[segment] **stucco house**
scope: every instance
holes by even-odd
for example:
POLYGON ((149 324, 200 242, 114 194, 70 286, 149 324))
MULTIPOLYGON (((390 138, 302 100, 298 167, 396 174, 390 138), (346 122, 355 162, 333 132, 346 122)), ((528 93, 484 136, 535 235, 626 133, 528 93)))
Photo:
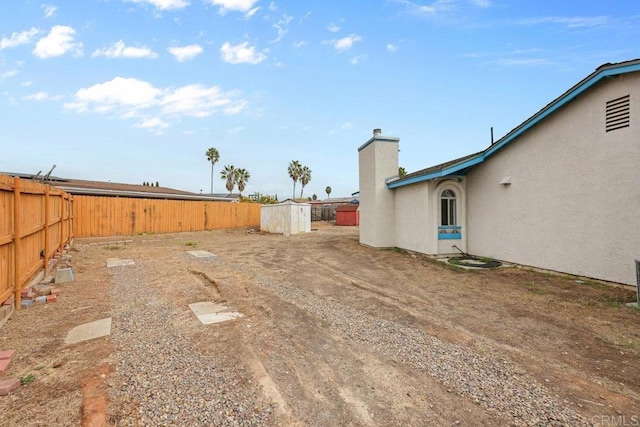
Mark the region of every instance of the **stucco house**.
POLYGON ((458 249, 471 254, 510 262, 631 285, 635 285, 636 276, 634 258, 640 258, 640 59, 612 64, 605 64, 483 151, 398 177, 398 154, 399 138, 382 136, 379 128, 359 149, 360 221, 360 243, 374 247, 396 247, 427 254, 440 255, 459 253, 458 249))

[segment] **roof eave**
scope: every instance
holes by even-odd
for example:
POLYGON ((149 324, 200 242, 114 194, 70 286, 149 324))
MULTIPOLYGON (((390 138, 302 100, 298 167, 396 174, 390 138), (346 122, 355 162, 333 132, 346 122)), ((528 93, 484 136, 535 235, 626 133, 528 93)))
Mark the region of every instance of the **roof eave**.
MULTIPOLYGON (((391 189, 451 175, 462 170, 471 168, 479 164, 492 155, 549 116, 570 102, 603 79, 633 72, 640 72, 640 59, 625 63, 613 64, 605 64, 549 104, 481 153, 464 162, 450 166, 439 171, 387 183, 387 188, 391 189)), ((360 148, 361 149, 372 142, 373 138, 360 148)))
POLYGON ((423 175, 416 176, 387 183, 387 188, 390 189, 426 181, 450 176, 479 164, 484 160, 482 153, 478 154, 478 155, 466 160, 465 161, 448 167, 438 171, 423 175))

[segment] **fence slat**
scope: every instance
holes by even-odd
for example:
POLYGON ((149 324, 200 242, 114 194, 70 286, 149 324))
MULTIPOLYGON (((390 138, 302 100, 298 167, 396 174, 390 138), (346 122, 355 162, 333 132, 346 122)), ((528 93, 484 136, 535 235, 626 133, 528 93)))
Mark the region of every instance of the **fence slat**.
POLYGON ((255 203, 238 203, 176 200, 89 196, 74 196, 73 210, 74 222, 73 237, 102 237, 148 233, 163 233, 189 231, 200 231, 225 228, 260 227, 260 205, 255 203))
POLYGON ((60 189, 53 189, 47 185, 0 174, 0 304, 13 294, 17 310, 21 309, 21 291, 23 286, 30 281, 39 270, 48 265, 48 261, 59 248, 72 239, 71 218, 67 219, 68 223, 63 225, 65 216, 63 205, 59 200, 65 200, 70 204, 74 203, 72 197, 60 189), (63 235, 64 225, 68 226, 67 233, 63 235))

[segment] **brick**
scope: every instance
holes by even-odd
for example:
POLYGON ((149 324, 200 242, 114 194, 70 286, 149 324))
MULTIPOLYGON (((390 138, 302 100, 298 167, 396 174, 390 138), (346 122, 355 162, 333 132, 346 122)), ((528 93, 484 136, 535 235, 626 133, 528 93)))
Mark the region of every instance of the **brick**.
POLYGON ((12 296, 8 298, 8 299, 4 301, 3 305, 8 306, 14 305, 15 300, 13 294, 12 296))
POLYGON ((45 296, 39 296, 35 298, 35 302, 38 303, 46 303, 47 301, 47 297, 45 296))
POLYGON ((2 350, 4 351, 0 351, 0 360, 3 360, 8 359, 13 360, 16 354, 16 350, 2 350))
POLYGON ((22 308, 26 308, 33 304, 33 300, 27 299, 23 299, 22 298, 21 303, 22 308))
POLYGON ((0 359, 0 376, 4 376, 8 368, 12 361, 11 359, 0 359))
POLYGON ((51 291, 51 295, 60 295, 62 291, 61 290, 60 288, 53 288, 51 291))
POLYGON ((48 295, 46 301, 48 303, 53 303, 57 302, 57 295, 48 295))
POLYGON ((13 379, 0 380, 0 396, 5 396, 7 395, 12 391, 16 389, 20 386, 20 380, 15 378, 13 379))
POLYGON ((49 284, 39 284, 32 287, 32 291, 36 293, 37 296, 46 296, 51 294, 51 290, 53 289, 53 286, 49 284))

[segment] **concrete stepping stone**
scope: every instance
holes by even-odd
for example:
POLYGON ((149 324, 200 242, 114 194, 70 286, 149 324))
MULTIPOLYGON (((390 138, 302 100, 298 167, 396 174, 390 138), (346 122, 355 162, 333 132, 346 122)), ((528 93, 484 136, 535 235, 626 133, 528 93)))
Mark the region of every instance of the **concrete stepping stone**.
POLYGON ((111 317, 107 318, 84 324, 74 327, 68 333, 64 343, 68 345, 110 335, 111 329, 111 317))
POLYGON ((197 303, 189 304, 189 306, 199 320, 204 324, 211 324, 218 323, 243 317, 241 313, 232 311, 225 305, 212 302, 201 302, 197 303))
POLYGON ((217 257, 216 255, 207 251, 201 250, 197 250, 193 251, 188 251, 186 252, 193 256, 199 258, 212 258, 217 257))
POLYGON ((134 261, 130 259, 108 258, 107 261, 107 268, 118 267, 128 266, 135 265, 134 261))

